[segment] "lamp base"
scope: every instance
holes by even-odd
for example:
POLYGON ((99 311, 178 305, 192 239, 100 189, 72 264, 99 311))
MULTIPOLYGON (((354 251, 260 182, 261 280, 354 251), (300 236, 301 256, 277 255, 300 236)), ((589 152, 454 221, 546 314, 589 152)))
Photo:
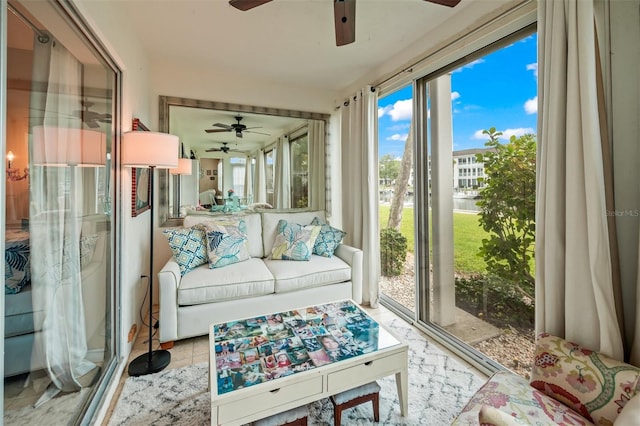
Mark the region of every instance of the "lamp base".
POLYGON ((165 350, 156 350, 151 353, 151 359, 149 359, 149 354, 148 352, 137 357, 129 364, 128 371, 129 376, 133 377, 155 373, 160 371, 167 367, 171 360, 171 353, 165 350))

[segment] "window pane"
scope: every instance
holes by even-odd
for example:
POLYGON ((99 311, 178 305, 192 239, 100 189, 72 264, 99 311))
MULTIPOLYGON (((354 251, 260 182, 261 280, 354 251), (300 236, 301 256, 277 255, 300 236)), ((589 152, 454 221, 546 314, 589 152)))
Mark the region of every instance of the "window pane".
POLYGON ((292 196, 291 205, 295 208, 301 208, 308 207, 308 136, 306 132, 305 134, 292 140, 290 144, 291 166, 291 184, 292 196))

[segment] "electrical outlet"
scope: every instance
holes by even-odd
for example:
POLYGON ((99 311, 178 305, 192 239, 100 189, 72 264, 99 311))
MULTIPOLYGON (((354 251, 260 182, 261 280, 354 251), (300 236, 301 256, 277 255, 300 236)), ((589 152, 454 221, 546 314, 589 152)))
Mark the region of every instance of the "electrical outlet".
POLYGON ((135 324, 133 324, 128 334, 128 343, 132 342, 135 337, 137 330, 137 325, 135 324))

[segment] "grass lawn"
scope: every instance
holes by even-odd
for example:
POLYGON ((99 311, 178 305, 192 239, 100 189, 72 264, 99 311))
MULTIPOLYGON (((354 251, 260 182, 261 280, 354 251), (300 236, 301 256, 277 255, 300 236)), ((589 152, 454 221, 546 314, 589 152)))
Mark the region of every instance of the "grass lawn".
MULTIPOLYGON (((482 273, 486 272, 484 260, 478 255, 478 251, 481 246, 483 238, 486 238, 487 233, 479 226, 478 215, 465 213, 453 213, 454 226, 454 269, 459 272, 470 273, 482 273)), ((409 252, 414 252, 414 213, 413 208, 408 208, 404 207, 400 231, 407 239, 409 252)), ((389 205, 382 205, 379 207, 380 225, 381 229, 386 227, 388 219, 390 207, 389 205)))

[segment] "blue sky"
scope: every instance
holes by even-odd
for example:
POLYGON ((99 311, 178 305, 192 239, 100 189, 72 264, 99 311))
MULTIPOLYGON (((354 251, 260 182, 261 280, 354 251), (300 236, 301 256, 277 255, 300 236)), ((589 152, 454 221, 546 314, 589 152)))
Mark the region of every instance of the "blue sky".
MULTIPOLYGON (((452 94, 454 150, 484 147, 487 138, 481 131, 493 127, 504 134, 499 140, 506 142, 511 135, 519 136, 528 133, 536 134, 537 109, 537 36, 534 34, 487 55, 454 71, 451 76, 452 94)), ((411 120, 412 108, 412 87, 408 86, 379 99, 379 157, 388 154, 398 157, 402 155, 411 120)))

